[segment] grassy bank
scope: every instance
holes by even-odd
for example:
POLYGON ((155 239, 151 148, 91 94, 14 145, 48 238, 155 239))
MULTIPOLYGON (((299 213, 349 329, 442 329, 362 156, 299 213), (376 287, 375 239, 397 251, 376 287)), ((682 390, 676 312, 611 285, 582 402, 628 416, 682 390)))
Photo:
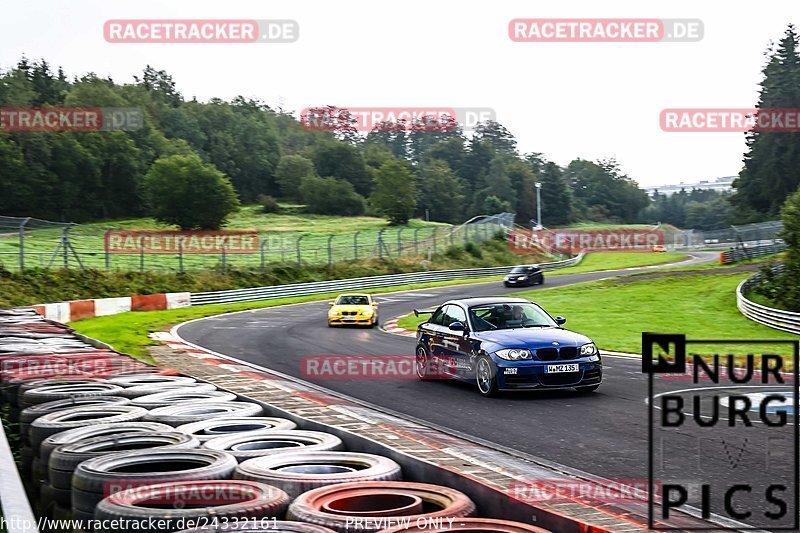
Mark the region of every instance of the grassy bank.
POLYGON ((169 272, 131 272, 91 270, 65 270, 31 269, 21 273, 0 269, 0 307, 7 307, 88 298, 97 298, 168 292, 198 292, 336 279, 430 270, 498 266, 514 264, 522 261, 537 262, 545 259, 537 256, 522 257, 509 251, 504 239, 493 239, 479 246, 471 245, 466 249, 461 246, 454 246, 424 262, 421 257, 405 257, 393 259, 342 262, 331 265, 312 265, 300 267, 293 263, 270 264, 262 273, 260 269, 179 273, 169 272))
POLYGON ((663 264, 677 262, 686 258, 686 254, 672 253, 628 252, 594 252, 586 255, 581 263, 575 266, 557 270, 546 275, 554 275, 571 274, 605 270, 611 270, 663 264))
MULTIPOLYGON (((568 328, 591 337, 602 349, 636 353, 641 353, 641 335, 643 331, 686 334, 689 339, 756 339, 797 340, 797 336, 775 330, 749 320, 740 314, 736 306, 734 288, 751 273, 733 273, 689 273, 685 275, 642 279, 627 277, 563 287, 526 292, 519 295, 539 303, 553 316, 560 315, 568 318, 568 328)), ((399 326, 413 329, 421 321, 412 315, 401 319, 399 326)), ((758 352, 758 345, 725 347, 737 353, 747 350, 758 352)), ((704 345, 698 351, 705 354, 713 349, 704 345)))

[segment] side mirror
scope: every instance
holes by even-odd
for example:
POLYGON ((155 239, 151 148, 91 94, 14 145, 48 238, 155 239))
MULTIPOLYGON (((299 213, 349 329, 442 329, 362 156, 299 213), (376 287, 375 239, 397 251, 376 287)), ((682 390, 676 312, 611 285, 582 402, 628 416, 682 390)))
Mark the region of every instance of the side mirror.
POLYGON ((372 305, 372 306, 376 308, 378 307, 378 303, 377 302, 373 302, 372 305))
POLYGON ((330 301, 329 304, 330 306, 334 306, 335 304, 335 302, 334 301, 330 301))
POLYGON ((562 325, 566 323, 567 319, 561 316, 557 316, 556 318, 555 316, 555 320, 558 325, 562 325))
POLYGON ((459 331, 463 332, 466 331, 466 326, 461 322, 458 321, 454 322, 449 325, 449 329, 453 331, 459 331))

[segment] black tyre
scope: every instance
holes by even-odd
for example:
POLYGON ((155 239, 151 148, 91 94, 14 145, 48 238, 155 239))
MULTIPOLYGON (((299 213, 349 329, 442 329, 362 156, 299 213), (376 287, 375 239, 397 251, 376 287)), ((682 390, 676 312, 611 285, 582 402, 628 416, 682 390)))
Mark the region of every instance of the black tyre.
POLYGON ((92 405, 126 405, 130 403, 130 399, 119 396, 101 396, 103 397, 72 398, 57 400, 40 404, 25 408, 20 414, 20 435, 24 443, 28 442, 30 426, 31 422, 39 417, 49 413, 76 407, 80 407, 92 405))
MULTIPOLYGON (((28 380, 22 380, 16 388, 16 397, 13 405, 20 407, 24 406, 23 401, 24 393, 30 390, 38 388, 61 385, 84 384, 90 384, 103 382, 103 380, 95 378, 89 378, 82 376, 66 376, 61 378, 51 378, 28 380)), ((54 400, 63 398, 54 398, 54 400)))
POLYGON ((230 402, 206 402, 202 404, 194 404, 190 402, 182 405, 168 406, 153 409, 145 416, 144 420, 164 423, 173 426, 177 426, 206 419, 224 417, 239 417, 258 416, 263 413, 263 409, 260 405, 250 402, 228 401, 230 402))
POLYGON ((228 453, 198 448, 177 450, 169 449, 138 450, 118 453, 90 459, 79 464, 75 470, 72 480, 72 508, 87 512, 93 512, 97 504, 107 495, 132 488, 153 484, 195 480, 217 480, 230 478, 237 464, 236 459, 228 453))
POLYGON ((137 373, 133 374, 114 377, 108 379, 109 382, 126 388, 130 387, 146 385, 171 384, 181 383, 188 384, 198 381, 194 378, 186 376, 175 376, 161 375, 149 373, 137 373))
MULTIPOLYGON (((396 524, 406 517, 415 525, 418 518, 430 523, 446 518, 457 518, 474 516, 476 509, 475 505, 468 496, 456 490, 441 486, 423 483, 391 482, 355 482, 321 487, 305 493, 294 500, 287 511, 287 519, 318 524, 343 533, 352 531, 355 519, 375 518, 382 517, 384 525, 396 524)), ((381 528, 377 524, 359 530, 365 533, 376 531, 381 528)))
POLYGON ((186 390, 196 392, 205 392, 217 390, 217 388, 214 384, 196 382, 192 383, 176 382, 165 382, 163 383, 138 385, 126 388, 119 395, 128 398, 135 398, 162 392, 178 390, 186 390))
POLYGON ((58 489, 70 490, 72 475, 77 465, 84 461, 95 457, 128 451, 144 449, 190 449, 200 447, 200 442, 189 435, 175 431, 169 432, 136 432, 102 436, 62 445, 57 448, 51 453, 48 463, 48 478, 51 485, 58 489))
POLYGON ((231 435, 208 440, 203 443, 204 448, 224 451, 233 455, 240 462, 252 458, 279 453, 302 451, 336 451, 344 449, 340 437, 324 432, 295 430, 281 431, 277 430, 260 433, 241 435, 231 435))
POLYGON ((71 492, 68 490, 54 488, 53 486, 48 483, 44 483, 41 485, 40 498, 42 508, 50 508, 53 504, 57 504, 69 508, 71 504, 71 492))
POLYGON ((31 446, 37 454, 42 441, 49 436, 70 429, 88 426, 95 424, 118 422, 131 422, 141 420, 147 413, 146 409, 138 407, 122 405, 117 406, 112 405, 108 406, 89 406, 72 408, 43 415, 32 422, 30 430, 30 438, 31 446))
POLYGON ((498 391, 496 369, 495 364, 487 357, 483 356, 478 358, 476 365, 476 381, 480 394, 486 397, 491 397, 496 395, 498 391))
POLYGON ((293 498, 311 489, 332 484, 360 481, 391 481, 401 479, 401 468, 396 462, 388 458, 372 454, 348 452, 300 452, 293 453, 289 452, 247 460, 238 465, 233 478, 262 482, 282 489, 293 498))
POLYGON ((123 389, 122 387, 109 383, 86 383, 84 384, 76 384, 54 385, 32 389, 25 391, 21 398, 20 406, 25 407, 57 400, 71 398, 110 396, 118 396, 123 389))
POLYGON ((48 464, 52 451, 61 445, 106 435, 115 435, 123 433, 163 431, 169 432, 174 431, 174 428, 165 424, 150 422, 138 422, 99 423, 95 425, 67 430, 50 436, 41 443, 38 455, 43 464, 48 464))
POLYGON ((434 370, 434 365, 425 347, 421 345, 418 345, 416 350, 415 357, 415 372, 419 380, 426 381, 432 379, 431 374, 434 370))
POLYGON ((237 435, 241 436, 277 430, 292 430, 297 427, 296 423, 287 419, 274 417, 238 417, 234 418, 223 418, 198 421, 178 426, 177 430, 194 436, 202 442, 225 436, 237 435))
MULTIPOLYGON (((159 531, 171 532, 187 525, 201 526, 205 524, 213 524, 212 520, 233 523, 238 519, 255 524, 260 518, 266 524, 271 524, 270 517, 283 516, 289 504, 289 498, 286 493, 274 487, 260 483, 244 481, 216 481, 187 481, 156 484, 116 493, 102 500, 95 511, 95 519, 113 521, 129 525, 122 532, 135 532, 148 531, 147 525, 150 520, 157 520, 160 524, 159 531)), ((210 528, 205 531, 217 530, 210 528)))
POLYGON ((170 406, 191 401, 194 404, 200 404, 210 402, 220 402, 233 401, 237 399, 237 395, 229 392, 216 390, 210 391, 197 391, 189 389, 177 389, 138 397, 132 400, 131 404, 148 409, 154 409, 158 407, 170 406))

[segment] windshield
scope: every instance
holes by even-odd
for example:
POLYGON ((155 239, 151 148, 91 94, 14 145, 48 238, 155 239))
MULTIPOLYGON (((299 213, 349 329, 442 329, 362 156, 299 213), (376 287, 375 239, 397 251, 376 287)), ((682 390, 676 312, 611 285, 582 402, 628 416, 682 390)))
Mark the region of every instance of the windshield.
POLYGON ((511 271, 512 274, 521 274, 530 272, 533 270, 531 267, 523 266, 516 266, 518 267, 514 267, 511 271))
POLYGON ((336 305, 369 305, 369 301, 367 296, 353 295, 343 295, 338 298, 336 305))
POLYGON ((475 331, 484 331, 530 327, 548 327, 557 326, 554 320, 540 307, 531 303, 499 303, 470 307, 469 312, 471 322, 475 331))

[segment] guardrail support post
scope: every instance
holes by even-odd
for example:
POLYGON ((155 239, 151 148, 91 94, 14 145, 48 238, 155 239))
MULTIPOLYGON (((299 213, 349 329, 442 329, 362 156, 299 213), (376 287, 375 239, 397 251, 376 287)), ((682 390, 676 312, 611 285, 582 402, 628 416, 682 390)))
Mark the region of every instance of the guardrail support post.
POLYGON ((399 228, 397 235, 397 251, 398 257, 401 255, 402 251, 402 240, 401 236, 403 231, 403 228, 399 228))
POLYGON ((19 228, 19 266, 20 270, 24 270, 25 266, 24 251, 25 236, 24 229, 27 223, 30 221, 31 217, 26 217, 22 222, 19 228))
POLYGON ((296 243, 296 247, 297 261, 298 267, 302 267, 301 250, 301 242, 305 235, 301 235, 297 240, 296 243))
POLYGON ((386 228, 381 228, 378 233, 378 246, 379 258, 382 259, 383 257, 383 234, 386 228))

